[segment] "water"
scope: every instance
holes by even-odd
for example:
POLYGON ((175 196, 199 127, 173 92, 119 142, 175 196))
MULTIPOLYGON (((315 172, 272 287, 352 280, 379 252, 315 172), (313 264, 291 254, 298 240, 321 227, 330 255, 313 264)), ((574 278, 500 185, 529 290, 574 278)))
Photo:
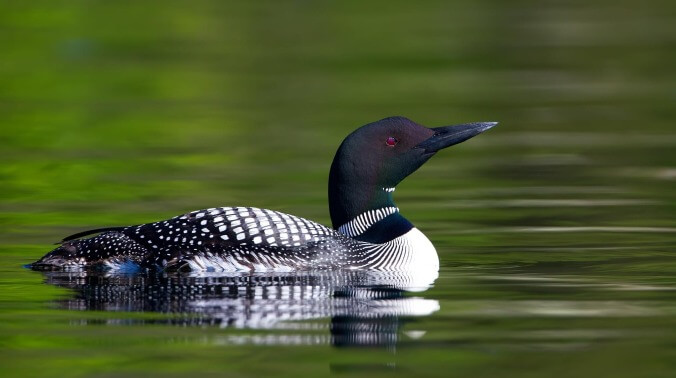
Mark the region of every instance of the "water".
POLYGON ((673 377, 676 373, 676 137, 674 133, 673 4, 665 1, 631 2, 492 2, 494 1, 329 3, 282 2, 165 4, 161 8, 141 2, 69 4, 18 2, 0 5, 3 52, 0 77, 0 364, 5 376, 184 376, 345 375, 486 376, 673 377), (361 124, 399 113, 430 127, 473 121, 501 121, 498 127, 439 154, 398 187, 394 197, 403 213, 434 242, 442 261, 438 279, 311 272, 295 275, 174 276, 82 275, 33 272, 22 267, 46 253, 63 236, 89 228, 150 222, 204 207, 245 205, 279 210, 330 225, 325 189, 330 161, 342 137, 361 124))

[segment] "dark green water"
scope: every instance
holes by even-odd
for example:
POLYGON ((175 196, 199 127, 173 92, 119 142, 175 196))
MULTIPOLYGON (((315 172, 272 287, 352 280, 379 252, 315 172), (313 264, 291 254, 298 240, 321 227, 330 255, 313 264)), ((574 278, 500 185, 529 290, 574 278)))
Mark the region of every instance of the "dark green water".
POLYGON ((363 375, 571 377, 673 377, 676 373, 676 96, 674 6, 669 1, 588 1, 328 2, 162 2, 3 2, 0 6, 0 226, 0 368, 3 376, 292 376, 363 375), (403 213, 435 243, 441 259, 440 276, 428 291, 408 293, 387 290, 359 277, 311 274, 276 277, 86 277, 32 272, 21 267, 45 254, 60 237, 88 228, 149 222, 199 208, 245 205, 279 210, 329 224, 326 196, 328 168, 338 143, 355 127, 391 115, 404 115, 429 127, 473 121, 500 121, 498 128, 441 153, 399 186, 395 198, 403 213))

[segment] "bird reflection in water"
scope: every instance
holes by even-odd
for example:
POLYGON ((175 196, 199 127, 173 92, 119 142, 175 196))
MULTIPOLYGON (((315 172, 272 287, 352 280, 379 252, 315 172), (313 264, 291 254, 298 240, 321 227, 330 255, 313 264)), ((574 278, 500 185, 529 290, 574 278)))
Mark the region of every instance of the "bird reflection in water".
MULTIPOLYGON (((187 275, 159 273, 153 274, 115 275, 86 272, 44 272, 47 283, 75 290, 74 296, 59 302, 62 307, 73 310, 150 312, 176 314, 160 321, 172 324, 195 326, 205 325, 251 329, 289 330, 302 329, 304 320, 330 318, 330 336, 309 339, 295 338, 295 343, 328 343, 338 347, 361 346, 395 348, 405 319, 430 315, 439 309, 438 301, 421 297, 414 294, 428 289, 438 275, 424 275, 402 272, 327 271, 319 272, 213 275, 206 273, 187 275)), ((262 338, 260 343, 275 344, 275 338, 262 338)), ((130 322, 148 323, 148 319, 134 319, 130 322)))

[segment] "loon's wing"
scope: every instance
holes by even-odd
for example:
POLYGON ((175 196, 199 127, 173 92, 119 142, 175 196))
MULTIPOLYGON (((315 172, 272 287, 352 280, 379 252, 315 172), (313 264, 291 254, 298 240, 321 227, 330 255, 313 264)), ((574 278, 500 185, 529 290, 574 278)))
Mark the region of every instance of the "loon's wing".
MULTIPOLYGON (((137 226, 137 234, 144 234, 144 229, 153 231, 158 237, 164 234, 164 244, 169 243, 175 245, 201 245, 217 241, 228 241, 232 244, 239 245, 249 245, 291 247, 303 245, 313 241, 318 241, 318 237, 336 234, 334 230, 315 222, 299 217, 275 211, 250 207, 223 207, 194 211, 168 220, 147 225, 137 226)), ((131 234, 136 228, 130 227, 125 233, 131 234)))
POLYGON ((245 207, 222 207, 195 211, 163 221, 133 226, 101 228, 78 233, 65 238, 61 245, 33 265, 55 267, 108 265, 111 269, 130 261, 143 267, 157 267, 172 270, 261 271, 271 270, 286 271, 309 268, 331 268, 337 264, 353 241, 334 230, 306 219, 275 211, 245 207), (83 239, 78 238, 97 233, 101 235, 83 239))
POLYGON ((248 207, 221 207, 194 211, 165 221, 125 228, 123 233, 146 247, 150 253, 145 264, 158 266, 171 270, 188 268, 192 270, 246 270, 297 269, 316 261, 317 254, 335 250, 346 238, 334 230, 310 220, 271 210, 248 207))
POLYGON ((60 243, 66 242, 86 236, 98 233, 112 231, 121 231, 125 229, 127 227, 105 227, 103 228, 93 229, 76 233, 68 236, 62 239, 60 243))

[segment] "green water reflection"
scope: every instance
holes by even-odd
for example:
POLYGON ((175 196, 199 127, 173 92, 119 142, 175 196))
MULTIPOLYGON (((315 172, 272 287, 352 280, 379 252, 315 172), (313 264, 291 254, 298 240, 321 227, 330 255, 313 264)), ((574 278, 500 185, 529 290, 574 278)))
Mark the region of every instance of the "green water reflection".
POLYGON ((337 375, 496 376, 557 376, 672 377, 676 372, 676 177, 674 5, 667 1, 482 1, 262 2, 199 1, 190 3, 25 1, 0 3, 0 142, 0 366, 5 376, 186 376, 337 375), (329 224, 326 198, 328 168, 336 147, 346 134, 361 124, 399 113, 430 127, 470 121, 501 121, 499 128, 440 154, 398 187, 395 198, 403 213, 435 243, 441 259, 441 273, 431 290, 403 295, 437 303, 439 309, 421 316, 403 315, 385 328, 397 341, 383 346, 339 347, 331 343, 331 316, 282 323, 265 329, 174 324, 190 315, 127 306, 126 311, 79 310, 82 293, 42 282, 49 278, 21 267, 45 254, 60 237, 88 228, 149 222, 200 208, 243 205, 275 209, 329 224))

